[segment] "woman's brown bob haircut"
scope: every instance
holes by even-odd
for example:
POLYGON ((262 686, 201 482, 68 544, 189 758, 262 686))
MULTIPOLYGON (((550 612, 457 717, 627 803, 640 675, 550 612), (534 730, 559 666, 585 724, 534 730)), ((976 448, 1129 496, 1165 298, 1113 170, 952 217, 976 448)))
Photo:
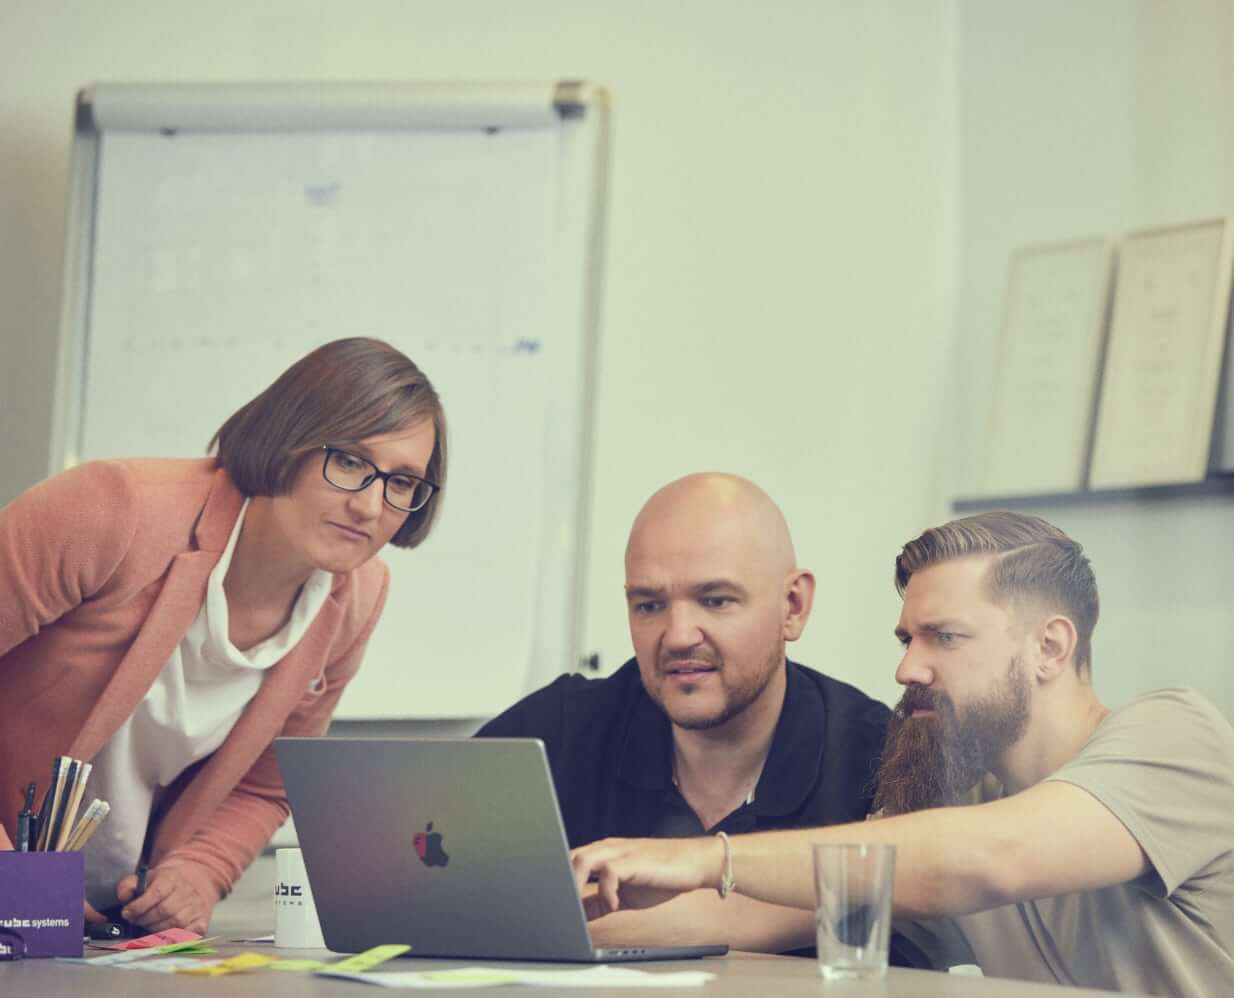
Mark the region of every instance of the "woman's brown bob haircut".
POLYGON ((378 435, 406 430, 427 419, 432 421, 436 441, 424 476, 440 487, 423 509, 410 513, 390 543, 412 549, 426 538, 440 508, 446 482, 446 419, 438 395, 424 373, 400 351, 379 340, 356 337, 326 343, 295 363, 264 391, 232 415, 212 438, 208 451, 217 448, 217 460, 245 496, 286 495, 301 462, 311 452, 325 445, 344 447, 378 435))
POLYGON ((972 555, 995 555, 985 577, 986 588, 991 600, 1002 607, 1017 601, 1031 601, 1048 610, 1066 615, 1076 627, 1077 643, 1074 658, 1078 672, 1091 670, 1091 638, 1100 611, 1095 576, 1081 545, 1047 521, 1036 516, 1000 511, 962 518, 928 530, 904 546, 895 563, 895 588, 902 597, 913 574, 935 564, 972 555))

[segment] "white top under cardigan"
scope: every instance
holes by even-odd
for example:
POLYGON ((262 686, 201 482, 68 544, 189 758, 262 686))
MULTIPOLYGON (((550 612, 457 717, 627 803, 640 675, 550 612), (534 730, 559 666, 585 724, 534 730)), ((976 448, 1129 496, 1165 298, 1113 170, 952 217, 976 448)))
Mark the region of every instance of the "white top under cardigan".
POLYGON ((223 742, 262 683, 265 672, 283 658, 304 635, 331 591, 332 575, 317 569, 303 585, 288 621, 279 632, 242 653, 228 639, 229 615, 223 584, 248 507, 245 500, 222 556, 209 577, 204 605, 136 710, 95 757, 84 801, 97 798, 110 802, 111 813, 85 848, 86 898, 99 911, 117 904, 115 884, 137 868, 156 794, 172 783, 187 767, 213 753, 223 742))

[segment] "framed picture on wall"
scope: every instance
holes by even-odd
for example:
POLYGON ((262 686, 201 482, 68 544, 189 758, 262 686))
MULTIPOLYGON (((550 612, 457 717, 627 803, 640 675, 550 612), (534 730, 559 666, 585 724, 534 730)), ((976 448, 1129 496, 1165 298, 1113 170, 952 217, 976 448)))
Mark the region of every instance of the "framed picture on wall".
POLYGON ((981 493, 989 497, 1069 492, 1083 488, 1088 461, 1115 257, 1112 242, 1099 238, 1024 248, 1012 253, 1005 290, 1002 323, 989 420, 981 466, 981 493))
POLYGON ((1216 219, 1185 225, 1147 230, 1128 235, 1120 249, 1119 279, 1113 306, 1090 476, 1092 488, 1124 488, 1204 480, 1208 467, 1234 271, 1234 219, 1216 219))

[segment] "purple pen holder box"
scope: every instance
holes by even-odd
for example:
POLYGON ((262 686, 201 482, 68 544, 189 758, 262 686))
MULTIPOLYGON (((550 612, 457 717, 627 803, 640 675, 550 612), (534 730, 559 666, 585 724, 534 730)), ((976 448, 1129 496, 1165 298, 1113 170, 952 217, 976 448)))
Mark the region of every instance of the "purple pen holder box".
MULTIPOLYGON (((0 851, 0 927, 20 935, 27 958, 68 956, 81 957, 83 950, 84 862, 82 852, 28 852, 0 851)), ((0 946, 18 945, 5 935, 0 935, 0 946)))

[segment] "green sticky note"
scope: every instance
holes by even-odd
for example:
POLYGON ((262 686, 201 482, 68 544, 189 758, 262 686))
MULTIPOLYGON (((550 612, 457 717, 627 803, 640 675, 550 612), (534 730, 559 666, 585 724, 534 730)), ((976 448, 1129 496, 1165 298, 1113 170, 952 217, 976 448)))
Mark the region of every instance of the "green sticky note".
POLYGON ((208 939, 197 939, 163 945, 158 947, 149 948, 148 952, 162 954, 195 955, 215 953, 214 949, 205 944, 213 941, 219 937, 213 937, 208 939))
POLYGON ((495 969, 471 968, 458 968, 446 970, 422 972, 421 977, 427 981, 460 986, 464 985, 477 986, 497 985, 518 983, 520 979, 519 972, 495 969))
POLYGON ((330 971, 364 972, 380 964, 409 951, 412 946, 405 944, 388 944, 374 947, 329 965, 330 971))

